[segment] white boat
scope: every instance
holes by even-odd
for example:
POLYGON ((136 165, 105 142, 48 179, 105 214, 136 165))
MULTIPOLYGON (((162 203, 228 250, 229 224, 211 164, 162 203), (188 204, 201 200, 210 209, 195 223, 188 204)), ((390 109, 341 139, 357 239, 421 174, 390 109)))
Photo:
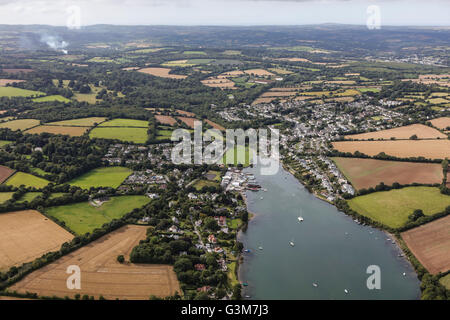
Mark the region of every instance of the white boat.
POLYGON ((259 199, 263 200, 265 198, 262 197, 259 199))
POLYGON ((261 246, 260 245, 259 250, 263 250, 263 247, 261 246))
POLYGON ((404 271, 403 276, 406 276, 406 273, 404 271))
POLYGON ((298 220, 300 222, 304 221, 303 217, 300 217, 299 215, 298 220))
POLYGON ((290 241, 290 244, 293 248, 295 245, 293 241, 290 241))
POLYGON ((344 289, 345 294, 348 294, 350 292, 346 289, 344 289))
POLYGON ((311 284, 315 287, 318 287, 318 284, 316 283, 311 284))

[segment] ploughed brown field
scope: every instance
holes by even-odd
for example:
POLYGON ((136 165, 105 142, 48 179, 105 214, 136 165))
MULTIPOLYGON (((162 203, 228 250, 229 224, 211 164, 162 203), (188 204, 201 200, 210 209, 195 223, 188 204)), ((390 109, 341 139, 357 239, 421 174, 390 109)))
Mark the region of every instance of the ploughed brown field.
POLYGON ((395 182, 402 184, 407 184, 418 183, 427 184, 442 183, 443 175, 441 164, 427 163, 417 163, 369 159, 351 158, 337 157, 333 159, 339 168, 350 181, 357 190, 374 187, 382 182, 387 185, 391 185, 395 182))
POLYGON ((215 129, 223 131, 226 129, 222 126, 209 120, 205 120, 205 122, 206 122, 210 125, 215 129))
POLYGON ((172 70, 168 68, 144 68, 137 71, 143 73, 144 73, 160 77, 174 79, 184 79, 188 77, 184 75, 180 75, 170 74, 168 73, 172 70))
POLYGON ((433 128, 420 124, 415 124, 406 126, 390 129, 373 132, 345 136, 346 139, 362 140, 366 140, 371 139, 377 140, 379 139, 388 140, 392 137, 399 139, 409 139, 412 135, 417 135, 418 139, 435 139, 437 138, 446 139, 447 135, 444 134, 433 128))
POLYGON ((2 69, 2 71, 6 73, 12 74, 27 73, 35 71, 32 69, 28 69, 12 68, 8 68, 6 69, 2 69))
POLYGON ((172 125, 176 124, 176 120, 173 117, 164 115, 155 115, 156 120, 160 123, 169 125, 173 126, 172 125))
POLYGON ((172 267, 168 265, 134 264, 127 262, 120 264, 117 260, 117 255, 123 255, 127 261, 132 250, 141 240, 145 239, 147 228, 143 226, 127 225, 85 246, 30 274, 20 281, 9 288, 10 291, 25 292, 32 292, 42 296, 54 296, 62 297, 67 296, 72 297, 76 294, 93 296, 98 299, 101 294, 107 299, 114 299, 143 300, 148 299, 152 295, 163 297, 175 294, 175 292, 181 293, 178 281, 172 267), (69 276, 66 271, 69 265, 76 265, 80 267, 81 273, 81 289, 68 290, 66 282, 69 276))
POLYGON ((194 123, 195 121, 202 122, 199 120, 194 118, 184 117, 176 117, 183 122, 188 126, 191 128, 194 128, 194 123))
POLYGON ((431 124, 437 128, 444 130, 448 127, 450 127, 450 117, 443 117, 435 119, 434 119, 429 122, 433 123, 431 124))
POLYGON ((82 136, 87 130, 88 132, 89 127, 73 126, 74 127, 68 126, 56 126, 40 125, 42 126, 35 127, 26 131, 26 133, 33 134, 39 134, 45 132, 45 133, 58 134, 73 136, 82 136))
POLYGON ((25 80, 9 79, 0 79, 0 87, 2 86, 6 86, 8 84, 24 82, 25 80))
POLYGON ((382 152, 395 157, 402 158, 418 157, 422 156, 431 159, 443 159, 450 156, 450 140, 442 140, 409 140, 389 141, 391 140, 383 141, 343 141, 333 142, 332 144, 335 149, 341 152, 348 152, 352 153, 358 151, 370 156, 375 156, 382 152))
POLYGON ((190 117, 195 117, 195 114, 191 112, 177 109, 175 111, 179 114, 180 114, 190 117))
POLYGON ((16 171, 8 167, 0 165, 0 183, 2 183, 8 179, 8 178, 16 171))
POLYGON ((450 215, 447 216, 402 233, 400 234, 409 248, 415 256, 431 274, 436 274, 440 272, 444 272, 450 269, 450 215))
POLYGON ((71 240, 74 236, 64 229, 35 210, 25 210, 21 211, 4 213, 0 214, 0 270, 8 269, 13 266, 17 266, 27 262, 31 262, 37 258, 48 252, 59 250, 62 244, 71 240))

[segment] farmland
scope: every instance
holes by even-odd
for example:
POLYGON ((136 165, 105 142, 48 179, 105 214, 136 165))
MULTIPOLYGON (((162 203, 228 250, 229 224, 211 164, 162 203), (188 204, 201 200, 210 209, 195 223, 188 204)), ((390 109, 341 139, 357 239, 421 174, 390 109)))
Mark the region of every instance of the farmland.
POLYGON ((135 208, 139 208, 150 202, 150 198, 143 196, 132 196, 122 196, 112 197, 107 201, 97 207, 88 202, 77 203, 54 207, 47 208, 44 212, 48 215, 54 217, 60 221, 66 222, 64 224, 77 234, 80 235, 90 232, 115 219, 120 219, 121 217, 135 208))
POLYGON ((379 131, 360 134, 352 135, 345 136, 346 139, 363 140, 373 139, 376 140, 388 140, 392 138, 399 139, 409 139, 411 136, 416 135, 418 139, 435 139, 437 138, 446 139, 447 135, 444 134, 433 128, 420 124, 416 124, 407 126, 391 129, 379 131))
POLYGON ((2 183, 12 175, 12 174, 16 171, 12 169, 5 166, 0 166, 0 183, 2 183))
POLYGON ((20 185, 24 185, 27 187, 43 188, 50 182, 44 179, 27 173, 21 172, 17 172, 14 174, 5 181, 4 184, 9 185, 16 187, 20 187, 20 185))
POLYGON ((41 97, 33 99, 34 102, 42 102, 55 101, 67 103, 71 101, 71 100, 60 95, 53 95, 49 96, 41 97))
POLYGON ((62 244, 72 239, 74 236, 35 210, 26 210, 24 211, 10 212, 0 214, 0 270, 5 270, 12 266, 16 266, 26 262, 30 262, 48 252, 59 250, 62 244))
POLYGON ((182 75, 170 74, 171 69, 167 68, 144 68, 137 71, 139 72, 152 75, 154 76, 172 79, 184 79, 188 77, 184 75, 182 75))
POLYGON ((341 171, 350 181, 357 190, 367 188, 374 187, 382 182, 387 185, 392 185, 395 181, 403 185, 415 183, 428 184, 441 183, 443 178, 442 169, 441 164, 419 163, 389 161, 370 159, 348 158, 343 158, 335 157, 333 160, 341 171))
POLYGON ((116 261, 117 255, 124 255, 127 259, 131 251, 141 240, 145 239, 146 227, 134 226, 126 226, 97 240, 88 246, 84 247, 29 275, 9 289, 21 292, 34 292, 40 295, 51 296, 55 295, 61 297, 68 296, 72 297, 76 294, 93 296, 98 299, 100 295, 108 299, 115 299, 146 300, 152 295, 163 297, 175 294, 175 292, 181 292, 176 276, 171 266, 165 265, 138 265, 127 263, 121 264, 116 261), (69 265, 79 265, 83 271, 82 290, 71 290, 67 288, 66 281, 67 277, 66 270, 69 265))
POLYGON ((447 275, 440 279, 441 284, 445 286, 448 289, 446 290, 450 290, 450 274, 447 274, 447 275))
POLYGON ((26 80, 10 79, 0 79, 0 86, 7 86, 5 85, 10 84, 23 82, 26 80))
POLYGON ((45 93, 37 91, 23 89, 19 88, 11 87, 0 87, 0 97, 36 97, 45 95, 45 93))
POLYGON ((445 130, 450 127, 450 117, 442 117, 440 118, 434 119, 430 121, 434 127, 438 128, 442 130, 445 130))
POLYGON ((59 134, 73 136, 81 136, 87 132, 89 128, 90 127, 84 127, 76 126, 72 127, 68 126, 59 126, 41 125, 43 126, 38 126, 28 130, 24 132, 26 133, 33 134, 48 133, 55 134, 59 134))
POLYGON ((6 122, 0 123, 0 128, 8 128, 14 131, 17 130, 25 130, 39 125, 40 121, 39 120, 31 119, 20 119, 18 120, 14 120, 6 122))
POLYGON ((115 119, 101 123, 98 127, 128 127, 147 128, 148 126, 148 121, 129 119, 115 119))
POLYGON ((88 118, 84 118, 68 120, 47 123, 47 125, 62 126, 75 126, 88 127, 96 125, 94 124, 99 124, 105 121, 107 119, 103 117, 90 117, 88 118))
POLYGON ((450 270, 450 256, 448 250, 450 246, 450 239, 449 235, 450 225, 450 217, 449 215, 445 217, 407 231, 402 233, 401 236, 415 256, 430 273, 435 274, 450 270))
POLYGON ((103 167, 101 168, 94 169, 70 181, 69 184, 75 186, 85 189, 88 189, 92 187, 107 187, 116 188, 133 172, 129 169, 124 167, 103 167))
POLYGON ((446 207, 450 205, 450 196, 441 194, 438 188, 428 187, 406 187, 406 188, 390 190, 390 191, 372 193, 354 198, 348 201, 350 208, 360 214, 393 228, 397 228, 402 226, 408 221, 408 217, 415 209, 422 209, 425 215, 432 215, 443 211, 446 207))
POLYGON ((97 127, 90 131, 89 136, 92 138, 115 139, 125 142, 138 143, 144 143, 148 140, 147 128, 117 127, 97 127))
POLYGON ((155 115, 156 120, 160 123, 163 124, 171 125, 171 126, 177 123, 177 122, 173 117, 164 115, 155 115))
POLYGON ((180 120, 185 123, 188 127, 193 128, 194 128, 194 124, 197 120, 199 122, 201 121, 194 118, 182 117, 176 117, 180 120))
POLYGON ((410 140, 388 141, 344 141, 333 142, 332 144, 335 149, 341 152, 349 152, 354 154, 355 150, 370 156, 375 156, 383 152, 388 155, 400 158, 421 157, 432 159, 443 159, 450 156, 450 140, 444 140, 410 140))

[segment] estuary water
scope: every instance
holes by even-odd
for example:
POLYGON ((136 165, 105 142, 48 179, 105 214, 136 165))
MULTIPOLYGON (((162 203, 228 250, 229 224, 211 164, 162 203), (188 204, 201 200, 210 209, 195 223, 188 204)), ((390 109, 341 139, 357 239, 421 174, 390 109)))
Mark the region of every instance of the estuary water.
POLYGON ((246 232, 241 232, 239 239, 250 252, 243 252, 244 262, 240 265, 239 274, 241 283, 247 284, 243 290, 243 295, 251 299, 418 299, 420 295, 420 283, 412 266, 406 259, 400 256, 401 250, 390 239, 389 235, 371 227, 359 225, 331 205, 311 195, 293 175, 281 168, 275 176, 261 176, 256 168, 249 168, 244 171, 253 173, 259 184, 268 191, 257 192, 247 191, 248 210, 255 214, 246 232), (367 279, 372 275, 367 272, 367 268, 372 265, 380 267, 380 289, 368 290, 367 279), (299 216, 304 219, 300 223, 299 216))

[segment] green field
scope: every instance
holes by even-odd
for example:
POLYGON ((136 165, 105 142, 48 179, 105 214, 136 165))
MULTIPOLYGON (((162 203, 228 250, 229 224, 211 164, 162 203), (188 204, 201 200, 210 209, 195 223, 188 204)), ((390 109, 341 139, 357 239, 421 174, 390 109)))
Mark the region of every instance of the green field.
POLYGON ((101 128, 96 126, 88 135, 92 138, 116 139, 126 142, 139 143, 144 143, 148 140, 147 128, 139 128, 117 127, 110 127, 112 128, 105 127, 101 128))
POLYGON ((415 209, 422 209, 425 215, 432 215, 443 211, 446 207, 450 205, 450 196, 441 194, 439 188, 427 187, 409 187, 385 192, 378 192, 358 197, 348 200, 349 207, 360 214, 393 228, 397 228, 402 226, 408 221, 408 217, 415 209))
POLYGON ((11 199, 13 194, 15 193, 13 192, 1 192, 0 195, 0 203, 2 203, 6 202, 6 201, 11 199))
POLYGON ((13 142, 14 141, 0 140, 0 147, 2 147, 9 144, 13 142))
POLYGON ((205 55, 206 57, 206 53, 202 51, 184 51, 183 54, 186 55, 205 55))
POLYGON ((193 186, 197 191, 199 191, 204 187, 211 187, 209 186, 218 187, 219 185, 219 183, 215 181, 203 180, 203 179, 195 182, 193 186))
POLYGON ((14 131, 19 130, 26 130, 33 127, 40 125, 40 121, 35 119, 20 119, 18 120, 14 120, 6 122, 0 123, 0 128, 8 128, 14 131))
POLYGON ((84 118, 61 121, 60 121, 48 123, 45 125, 65 126, 93 126, 93 125, 101 123, 107 119, 103 117, 90 117, 88 118, 84 118))
POLYGON ((249 166, 251 161, 253 157, 251 153, 249 152, 249 148, 240 145, 236 145, 234 149, 234 160, 232 157, 233 150, 227 150, 222 159, 222 163, 226 164, 230 164, 235 166, 239 164, 243 164, 245 168, 246 167, 249 166))
POLYGON ((40 192, 27 192, 16 202, 21 203, 22 203, 26 201, 30 202, 34 200, 34 199, 43 194, 40 192))
POLYGON ((48 185, 49 181, 46 180, 27 173, 21 172, 17 172, 14 174, 4 182, 4 184, 13 186, 18 187, 20 187, 20 185, 24 185, 27 187, 34 187, 39 189, 44 187, 48 185))
POLYGON ((83 189, 88 189, 92 187, 106 187, 117 188, 132 172, 132 170, 124 167, 103 167, 94 169, 70 181, 69 184, 75 186, 79 187, 83 189))
POLYGON ((55 101, 67 103, 71 102, 71 100, 60 95, 53 95, 49 96, 41 97, 33 99, 33 102, 42 102, 55 101))
POLYGON ((36 97, 45 95, 45 93, 44 92, 29 90, 19 88, 11 87, 0 87, 0 97, 36 97))
POLYGON ((114 119, 100 124, 99 127, 131 127, 144 128, 148 128, 148 121, 129 119, 114 119))
POLYGON ((445 286, 448 289, 446 290, 450 290, 450 274, 447 274, 447 275, 440 279, 441 284, 445 286))
POLYGON ((65 222, 66 226, 79 235, 91 232, 95 229, 100 227, 104 224, 121 217, 136 208, 140 208, 150 202, 149 198, 145 196, 123 196, 113 197, 99 207, 96 207, 87 202, 79 203, 47 208, 45 213, 61 221, 65 222))

